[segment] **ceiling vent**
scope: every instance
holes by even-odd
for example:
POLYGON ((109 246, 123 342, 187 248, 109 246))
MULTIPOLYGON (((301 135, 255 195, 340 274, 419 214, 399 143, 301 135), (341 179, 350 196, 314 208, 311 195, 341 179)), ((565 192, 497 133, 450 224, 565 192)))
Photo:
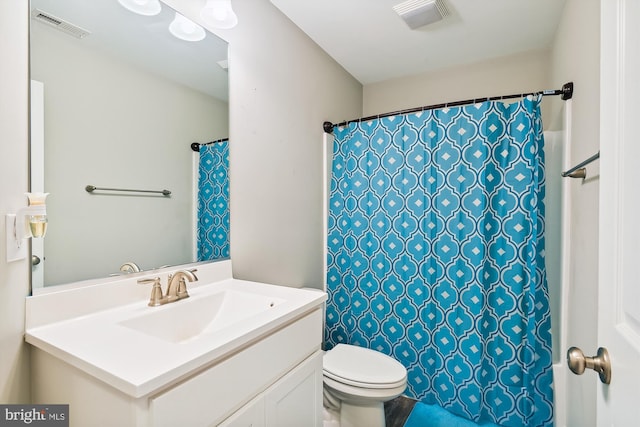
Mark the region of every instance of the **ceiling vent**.
POLYGON ((91 34, 89 31, 46 12, 38 9, 33 9, 30 16, 36 21, 41 22, 51 26, 65 33, 73 36, 79 39, 81 39, 91 34))
POLYGON ((400 16, 411 29, 416 29, 421 27, 441 20, 450 14, 443 0, 409 0, 393 6, 394 11, 400 16))

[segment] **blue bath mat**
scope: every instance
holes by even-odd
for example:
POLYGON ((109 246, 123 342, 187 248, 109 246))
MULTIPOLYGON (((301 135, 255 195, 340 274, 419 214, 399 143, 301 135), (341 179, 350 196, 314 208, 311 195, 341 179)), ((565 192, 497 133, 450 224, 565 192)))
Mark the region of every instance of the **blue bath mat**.
POLYGON ((473 427, 481 426, 484 427, 500 427, 494 423, 485 422, 477 423, 455 415, 436 405, 428 405, 421 402, 417 402, 411 412, 407 420, 404 425, 404 427, 473 427))

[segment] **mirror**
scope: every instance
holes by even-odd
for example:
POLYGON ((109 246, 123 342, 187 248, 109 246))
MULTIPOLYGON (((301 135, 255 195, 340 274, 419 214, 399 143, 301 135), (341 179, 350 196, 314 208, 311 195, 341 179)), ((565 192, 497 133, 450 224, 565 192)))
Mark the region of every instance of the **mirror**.
MULTIPOLYGON (((32 98, 32 112, 37 112, 39 103, 44 111, 43 130, 38 130, 38 119, 32 116, 32 160, 39 159, 39 150, 45 152, 41 165, 32 164, 32 191, 48 191, 47 210, 49 224, 46 237, 33 241, 33 253, 43 260, 33 270, 33 288, 80 281, 118 274, 125 263, 134 263, 143 270, 196 261, 197 154, 190 147, 191 143, 217 140, 228 136, 228 87, 226 67, 227 43, 209 32, 202 41, 190 42, 177 39, 167 30, 176 13, 163 3, 160 15, 142 16, 125 9, 117 0, 31 0, 32 13, 30 43, 31 79, 42 83, 40 100, 32 98), (155 193, 104 191, 85 192, 88 185, 104 188, 171 191, 170 197, 155 193), (43 147, 37 148, 38 133, 43 133, 43 147), (39 244, 44 246, 44 256, 37 253, 39 244), (91 33, 81 38, 76 35, 84 30, 91 33)), ((37 98, 37 87, 31 92, 37 98)))

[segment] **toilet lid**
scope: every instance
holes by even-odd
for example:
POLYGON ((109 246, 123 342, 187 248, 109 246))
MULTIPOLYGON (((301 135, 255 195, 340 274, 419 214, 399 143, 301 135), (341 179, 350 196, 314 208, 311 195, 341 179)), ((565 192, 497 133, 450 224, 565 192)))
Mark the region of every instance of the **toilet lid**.
POLYGON ((339 344, 331 350, 325 353, 323 357, 323 370, 326 375, 338 381, 342 381, 351 384, 356 383, 374 385, 394 386, 406 380, 407 371, 403 365, 391 357, 379 352, 365 348, 352 345, 339 344))

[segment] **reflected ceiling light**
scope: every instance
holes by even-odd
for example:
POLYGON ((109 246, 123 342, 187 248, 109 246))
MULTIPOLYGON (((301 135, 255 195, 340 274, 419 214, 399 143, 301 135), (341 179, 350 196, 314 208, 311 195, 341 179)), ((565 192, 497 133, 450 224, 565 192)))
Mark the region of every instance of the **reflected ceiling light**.
POLYGON ((199 41, 205 38, 205 32, 203 28, 197 24, 176 12, 175 17, 169 27, 170 32, 177 38, 187 41, 199 41))
POLYGON ((159 0, 117 0, 122 6, 131 11, 138 14, 147 16, 151 16, 159 14, 161 10, 161 6, 159 0))
POLYGON ((231 0, 208 0, 201 12, 201 16, 202 20, 213 28, 224 29, 229 29, 235 27, 238 22, 237 16, 232 9, 231 0))

